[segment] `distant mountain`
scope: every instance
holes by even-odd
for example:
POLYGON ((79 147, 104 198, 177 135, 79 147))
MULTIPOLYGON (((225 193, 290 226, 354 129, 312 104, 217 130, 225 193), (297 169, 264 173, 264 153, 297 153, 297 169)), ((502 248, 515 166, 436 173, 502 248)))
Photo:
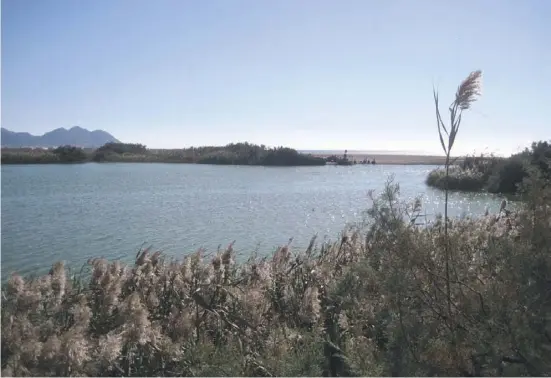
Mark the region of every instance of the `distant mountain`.
POLYGON ((41 136, 32 135, 26 132, 14 132, 1 127, 1 143, 2 147, 9 147, 13 148, 22 147, 55 147, 63 145, 79 146, 85 148, 97 148, 109 142, 119 143, 120 141, 107 132, 100 130, 91 131, 77 126, 67 129, 63 128, 59 128, 46 133, 41 136))

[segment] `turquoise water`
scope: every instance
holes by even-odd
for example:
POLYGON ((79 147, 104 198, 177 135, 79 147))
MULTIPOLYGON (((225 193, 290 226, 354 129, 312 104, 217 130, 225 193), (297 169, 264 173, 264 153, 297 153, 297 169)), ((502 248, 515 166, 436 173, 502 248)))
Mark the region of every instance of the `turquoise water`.
MULTIPOLYGON (((2 276, 16 271, 22 274, 45 272, 58 259, 78 268, 90 258, 102 256, 111 259, 133 260, 137 251, 144 243, 178 258, 203 247, 212 252, 221 244, 225 246, 235 240, 235 249, 244 256, 256 249, 262 254, 271 253, 277 245, 285 244, 292 236, 294 248, 305 247, 312 236, 336 238, 347 222, 360 221, 369 204, 367 193, 369 189, 381 190, 388 175, 394 174, 401 187, 401 198, 411 200, 420 194, 427 214, 443 212, 443 193, 426 187, 424 180, 432 166, 374 166, 277 168, 165 164, 86 164, 82 165, 55 165, 1 166, 1 238, 2 276)), ((500 199, 486 194, 456 194, 450 196, 451 215, 482 214, 487 205, 491 211, 498 211, 500 199)))

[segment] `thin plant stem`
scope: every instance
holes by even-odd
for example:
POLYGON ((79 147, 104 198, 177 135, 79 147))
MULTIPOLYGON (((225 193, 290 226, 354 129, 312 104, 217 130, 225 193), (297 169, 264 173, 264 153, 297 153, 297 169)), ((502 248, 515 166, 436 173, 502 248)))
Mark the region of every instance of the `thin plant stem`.
POLYGON ((445 165, 445 196, 444 219, 444 228, 445 246, 444 250, 447 310, 450 324, 450 329, 452 329, 452 343, 455 339, 453 329, 454 329, 453 322, 451 290, 450 267, 451 254, 448 227, 449 181, 449 171, 452 149, 461 123, 462 113, 463 110, 469 109, 471 103, 475 101, 477 96, 480 95, 480 86, 481 70, 471 72, 465 80, 460 84, 456 93, 455 99, 449 107, 450 117, 449 131, 444 123, 441 116, 439 108, 439 101, 437 92, 433 88, 433 95, 435 104, 437 125, 441 146, 446 156, 445 165), (447 137, 447 144, 445 140, 444 133, 447 137))

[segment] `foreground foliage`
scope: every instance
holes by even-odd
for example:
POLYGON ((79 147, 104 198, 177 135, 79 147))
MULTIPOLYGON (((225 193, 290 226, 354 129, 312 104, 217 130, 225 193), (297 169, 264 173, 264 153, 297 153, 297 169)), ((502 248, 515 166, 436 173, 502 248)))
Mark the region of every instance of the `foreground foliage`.
POLYGON ((444 252, 446 245, 443 220, 421 229, 408 220, 420 212, 419 203, 409 205, 398 202, 399 187, 390 182, 368 211, 365 223, 348 232, 339 242, 293 254, 289 245, 278 249, 272 257, 260 259, 253 256, 245 263, 236 264, 231 246, 209 258, 202 250, 185 258, 182 262, 164 260, 159 253, 140 252, 133 266, 97 259, 90 262, 91 271, 87 279, 70 278, 62 263, 56 263, 48 275, 29 280, 13 274, 2 294, 2 375, 187 376, 372 375, 472 375, 539 376, 551 374, 551 231, 551 185, 535 171, 526 181, 525 204, 519 213, 490 215, 479 219, 453 220, 448 222, 450 277, 446 278, 444 252), (452 308, 449 314, 446 287, 450 288, 452 308))

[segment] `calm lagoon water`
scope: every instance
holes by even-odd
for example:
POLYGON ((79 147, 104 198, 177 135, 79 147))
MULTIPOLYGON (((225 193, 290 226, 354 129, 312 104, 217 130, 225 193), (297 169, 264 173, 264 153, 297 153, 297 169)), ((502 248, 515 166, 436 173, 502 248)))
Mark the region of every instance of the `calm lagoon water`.
MULTIPOLYGON (((1 265, 3 278, 14 271, 22 274, 47 272, 52 263, 59 260, 78 268, 90 258, 102 256, 111 259, 133 260, 137 251, 144 243, 164 251, 167 255, 179 258, 202 247, 211 252, 236 240, 234 248, 244 256, 255 250, 265 254, 271 253, 277 245, 284 245, 292 236, 295 249, 306 246, 313 235, 317 234, 320 241, 324 238, 336 239, 347 223, 361 220, 370 203, 367 196, 368 190, 380 191, 389 175, 394 174, 396 182, 400 183, 402 200, 411 200, 420 195, 427 215, 443 211, 443 193, 426 187, 424 179, 433 166, 376 166, 275 168, 257 167, 164 164, 85 164, 81 165, 53 165, 1 166, 1 265)), ((499 210, 500 198, 486 194, 454 194, 450 196, 451 215, 482 214, 487 205, 491 211, 499 210)))

